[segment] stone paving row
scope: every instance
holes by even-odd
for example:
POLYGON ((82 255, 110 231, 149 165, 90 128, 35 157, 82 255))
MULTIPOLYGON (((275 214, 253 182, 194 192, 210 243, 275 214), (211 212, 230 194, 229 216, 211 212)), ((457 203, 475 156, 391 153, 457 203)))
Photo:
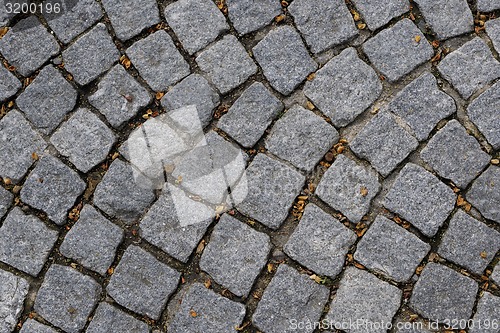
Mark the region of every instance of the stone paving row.
POLYGON ((500 17, 499 0, 316 0, 270 1, 236 0, 76 0, 59 14, 11 15, 0 9, 0 98, 0 333, 86 333, 359 332, 425 333, 446 331, 454 319, 468 332, 500 332, 500 17), (133 148, 144 147, 147 153, 135 157, 133 148), (422 324, 411 328, 397 324, 422 324))

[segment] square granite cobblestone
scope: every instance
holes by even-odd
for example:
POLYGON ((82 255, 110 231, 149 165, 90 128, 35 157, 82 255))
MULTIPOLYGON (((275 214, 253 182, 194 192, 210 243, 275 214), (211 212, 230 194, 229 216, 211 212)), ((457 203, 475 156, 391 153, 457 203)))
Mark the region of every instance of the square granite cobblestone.
POLYGON ((23 278, 2 270, 0 270, 0 332, 5 333, 10 333, 14 329, 23 310, 25 299, 28 293, 30 287, 27 281, 23 278))
POLYGON ((251 32, 258 30, 271 23, 272 20, 282 12, 280 0, 262 1, 257 2, 253 0, 227 0, 226 2, 228 9, 228 16, 234 27, 241 36, 251 32))
POLYGON ((491 40, 496 51, 499 52, 500 50, 500 19, 494 19, 487 21, 485 25, 485 29, 488 36, 491 40))
POLYGON ((410 19, 405 18, 389 28, 383 30, 363 44, 363 50, 368 57, 371 63, 391 82, 397 81, 420 65, 432 58, 434 52, 432 47, 423 34, 410 19), (417 42, 416 36, 421 39, 417 42))
POLYGON ((107 303, 100 303, 91 322, 86 331, 86 333, 101 333, 118 332, 141 333, 149 333, 150 331, 148 325, 119 310, 107 303))
POLYGON ((370 269, 383 274, 393 279, 398 282, 404 282, 409 280, 413 275, 417 267, 430 250, 430 245, 422 241, 416 236, 402 228, 392 221, 384 217, 379 215, 358 244, 354 257, 359 262, 370 269))
POLYGON ((11 205, 14 195, 2 187, 0 187, 0 219, 6 214, 11 205))
POLYGON ((363 61, 358 56, 354 48, 348 48, 335 57, 317 71, 314 79, 306 83, 304 90, 305 95, 317 106, 319 110, 329 117, 334 125, 338 127, 343 127, 349 124, 372 104, 380 95, 382 91, 382 85, 375 71, 363 61))
POLYGON ((23 333, 58 333, 57 331, 49 326, 40 323, 32 319, 28 319, 23 325, 20 331, 18 332, 23 333))
POLYGON ((495 10, 500 9, 500 3, 499 3, 495 0, 478 0, 477 5, 479 11, 484 12, 490 12, 495 10))
POLYGON ((497 190, 500 183, 500 168, 495 166, 490 166, 486 171, 473 182, 472 185, 466 195, 467 200, 481 212, 484 217, 500 223, 500 191, 497 190))
POLYGON ((410 10, 410 5, 408 0, 389 0, 381 2, 382 1, 358 0, 353 0, 352 2, 359 11, 370 30, 374 31, 386 24, 394 18, 403 14, 410 10))
POLYGON ((34 216, 26 215, 22 212, 20 208, 15 207, 7 216, 0 230, 0 260, 12 266, 33 276, 37 276, 43 267, 58 237, 58 232, 47 227, 44 223, 34 216))
POLYGON ((11 73, 3 66, 0 66, 0 101, 3 101, 11 97, 16 94, 18 90, 22 87, 21 82, 11 73))
POLYGON ((423 168, 409 162, 401 171, 396 180, 387 194, 384 200, 384 206, 388 209, 399 215, 419 229, 425 235, 430 237, 434 236, 454 208, 456 196, 452 190, 429 172, 423 168))
MULTIPOLYGON (((313 323, 319 321, 321 313, 328 299, 329 292, 327 288, 314 282, 306 275, 300 273, 288 265, 282 264, 278 269, 263 295, 252 318, 252 323, 259 329, 268 333, 289 333, 297 331, 290 324, 290 319, 295 319, 299 322, 305 322, 309 321, 313 323)), ((313 329, 309 328, 304 328, 301 332, 308 333, 312 333, 313 329)))
POLYGON ((290 26, 281 26, 270 31, 252 50, 255 58, 261 67, 265 76, 273 88, 285 95, 289 95, 309 74, 317 69, 318 65, 309 55, 303 43, 299 34, 290 26))
POLYGON ((500 317, 500 297, 494 295, 486 291, 480 299, 478 303, 475 315, 472 319, 474 324, 473 328, 469 329, 469 333, 498 332, 498 328, 497 324, 500 317))
POLYGON ((284 250, 289 256, 301 264, 319 274, 335 278, 342 270, 348 250, 353 245, 357 238, 355 233, 346 227, 337 220, 310 202, 306 207, 298 226, 285 245, 284 250))

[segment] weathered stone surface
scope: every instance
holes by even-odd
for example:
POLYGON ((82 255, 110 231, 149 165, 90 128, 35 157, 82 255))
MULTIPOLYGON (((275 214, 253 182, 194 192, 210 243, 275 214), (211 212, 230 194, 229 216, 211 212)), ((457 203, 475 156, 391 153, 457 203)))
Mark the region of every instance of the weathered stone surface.
POLYGON ((287 216, 295 198, 300 192, 305 180, 304 176, 284 164, 273 159, 263 154, 258 154, 254 159, 246 171, 246 180, 239 183, 233 191, 233 195, 239 203, 237 207, 240 212, 258 220, 260 222, 273 229, 277 229, 287 216))
POLYGON ((499 52, 500 48, 500 19, 495 19, 491 20, 488 20, 485 24, 485 29, 488 36, 491 40, 496 51, 499 52))
POLYGON ((437 85, 437 80, 431 73, 427 72, 413 81, 408 85, 388 104, 387 109, 403 119, 411 129, 418 140, 422 141, 426 139, 439 121, 453 114, 456 110, 455 102, 453 98, 440 90, 437 85))
POLYGON ((105 10, 110 20, 117 37, 122 40, 127 40, 137 35, 143 30, 160 22, 160 20, 157 1, 151 0, 122 0, 118 2, 111 0, 103 0, 102 3, 105 10))
POLYGON ((495 0, 478 0, 477 5, 479 11, 484 12, 488 12, 500 9, 500 4, 495 0))
POLYGON ((101 292, 101 288, 99 284, 89 276, 84 275, 69 267, 53 264, 47 272, 41 287, 38 292, 35 302, 34 309, 39 315, 54 325, 61 328, 69 333, 76 333, 81 331, 86 323, 88 317, 96 305, 101 292))
POLYGON ((358 31, 354 24, 354 21, 344 1, 340 0, 297 0, 292 2, 288 8, 294 19, 295 24, 304 37, 312 52, 317 53, 324 51, 332 47, 346 42, 352 39, 358 35, 358 31))
POLYGON ((70 161, 81 171, 85 173, 104 160, 109 152, 116 139, 114 133, 95 115, 86 109, 78 109, 52 136, 50 141, 62 155, 68 157, 70 161))
POLYGON ((17 105, 24 113, 29 120, 37 127, 39 131, 45 134, 50 134, 60 123, 68 112, 70 112, 75 106, 77 98, 77 93, 57 69, 49 65, 42 69, 35 79, 16 100, 17 105))
POLYGON ((237 296, 247 296, 252 286, 255 279, 265 264, 271 248, 269 236, 263 233, 258 232, 243 223, 228 215, 224 214, 216 226, 213 232, 209 243, 203 253, 200 263, 200 268, 216 280, 215 281, 227 288, 237 296))
POLYGON ((228 15, 234 27, 240 35, 243 35, 258 30, 271 23, 272 20, 282 12, 280 2, 276 0, 256 2, 252 0, 229 0, 226 2, 228 9, 228 15))
POLYGON ((9 64, 15 67, 17 72, 24 76, 28 76, 45 63, 49 58, 58 53, 60 49, 54 37, 52 36, 34 15, 20 21, 0 39, 0 53, 5 57, 9 64))
POLYGON ((118 60, 120 55, 110 36, 107 31, 106 26, 102 23, 98 23, 95 27, 80 37, 62 53, 66 70, 67 70, 73 75, 76 82, 81 85, 86 85, 95 79, 101 74, 111 68, 114 62, 118 60))
POLYGON ((478 290, 478 284, 472 279, 462 275, 443 265, 431 262, 426 265, 414 287, 412 295, 410 299, 410 306, 416 311, 424 317, 442 322, 447 319, 451 321, 452 319, 465 320, 471 318, 475 297, 478 290))
POLYGON ((15 327, 23 309, 25 299, 28 293, 29 287, 28 282, 24 279, 6 271, 0 270, 0 333, 10 333, 15 327))
POLYGON ((25 174, 34 161, 32 157, 33 153, 41 154, 47 145, 46 143, 37 132, 33 130, 28 122, 18 110, 12 110, 0 120, 0 177, 8 178, 17 183, 25 174))
POLYGON ((207 126, 212 119, 215 107, 219 104, 220 98, 216 91, 211 86, 205 78, 197 74, 191 74, 173 87, 165 94, 161 101, 163 107, 168 111, 170 111, 191 105, 195 105, 197 109, 200 121, 203 127, 207 126))
POLYGON ((20 208, 15 207, 6 218, 0 230, 0 260, 18 269, 34 276, 38 275, 46 261, 50 252, 58 237, 58 232, 47 227, 44 223, 34 216, 25 215, 20 208))
POLYGON ((113 262, 117 248, 124 238, 124 234, 122 230, 105 218, 90 205, 85 205, 81 211, 79 219, 75 225, 69 231, 59 249, 60 253, 65 256, 73 259, 84 266, 101 274, 104 275, 113 262))
POLYGON ((18 5, 22 5, 25 3, 29 3, 28 0, 14 0, 10 1, 0 0, 0 4, 2 9, 0 12, 0 25, 5 26, 7 26, 13 17, 17 15, 13 11, 8 13, 8 9, 13 8, 18 5), (13 4, 11 8, 9 4, 13 4))
POLYGON ((480 299, 477 306, 476 312, 473 318, 473 327, 469 329, 469 333, 498 332, 498 320, 500 317, 500 297, 495 296, 488 292, 485 292, 483 296, 480 299))
POLYGON ((206 333, 233 332, 236 327, 240 327, 245 315, 245 307, 241 304, 225 298, 206 288, 201 283, 195 283, 187 289, 181 303, 167 329, 170 332, 177 332, 181 333, 196 332, 201 330, 206 333))
POLYGON ((141 333, 150 333, 148 325, 106 303, 100 303, 92 320, 85 333, 99 333, 118 332, 141 333))
POLYGON ((350 147, 356 155, 369 161, 376 170, 384 176, 389 175, 411 152, 417 148, 418 142, 407 130, 399 125, 391 114, 387 112, 380 112, 363 128, 350 144, 350 147))
POLYGON ((493 56, 486 43, 481 38, 476 37, 448 55, 443 59, 437 67, 442 76, 452 84, 454 88, 458 91, 463 98, 467 99, 471 97, 473 93, 495 79, 500 78, 500 64, 493 56))
POLYGON ((17 93, 17 92, 22 86, 19 80, 4 67, 2 65, 0 68, 0 101, 3 101, 11 97, 17 93))
POLYGON ((177 287, 180 276, 178 272, 161 262, 144 250, 136 246, 130 246, 123 255, 122 259, 116 268, 107 287, 107 292, 115 301, 133 311, 150 317, 153 319, 159 319, 161 313, 169 297, 177 287))
POLYGON ((358 244, 354 257, 359 262, 370 269, 383 274, 399 282, 404 282, 410 279, 413 275, 416 268, 431 249, 430 245, 422 241, 416 236, 400 227, 397 224, 382 216, 379 215, 358 244))
POLYGON ((500 264, 499 266, 498 262, 494 269, 491 275, 491 279, 496 283, 499 285, 500 285, 500 264))
POLYGON ((432 47, 423 34, 410 19, 405 18, 397 23, 393 26, 382 31, 363 44, 363 50, 366 54, 373 65, 391 82, 397 81, 420 65, 432 58, 434 52, 432 47), (416 36, 421 39, 417 43, 416 36))
POLYGON ((454 207, 456 197, 453 191, 432 174, 421 167, 411 163, 409 163, 402 169, 393 185, 385 198, 384 206, 414 225, 424 234, 431 237, 435 235, 440 227, 450 214, 454 207))
POLYGON ((270 83, 276 90, 285 95, 290 94, 309 74, 317 69, 318 65, 309 55, 298 33, 292 27, 286 26, 281 26, 270 31, 252 50, 255 58, 262 68, 264 74, 270 83))
POLYGON ((32 319, 28 318, 24 324, 19 332, 22 333, 56 333, 58 332, 54 329, 48 326, 42 324, 32 319))
POLYGON ((482 151, 480 145, 474 137, 469 135, 464 127, 456 120, 451 120, 436 134, 430 140, 427 145, 420 154, 421 158, 427 163, 441 176, 451 180, 459 187, 464 188, 489 164, 490 156, 486 153, 482 151))
MULTIPOLYGON (((252 318, 253 324, 260 330, 270 333, 289 333, 295 331, 290 324, 290 320, 296 319, 299 322, 318 322, 324 306, 328 299, 329 292, 327 288, 316 283, 312 280, 307 275, 301 274, 289 266, 281 264, 271 282, 265 290, 263 295, 252 318)), ((304 329, 303 332, 311 333, 313 329, 304 329)))
POLYGON ((64 43, 67 44, 77 36, 97 22, 103 15, 99 4, 94 0, 73 0, 70 2, 66 2, 66 9, 65 9, 58 13, 43 13, 46 20, 51 29, 55 32, 56 36, 64 43))
POLYGON ((242 44, 238 40, 234 35, 226 35, 224 38, 200 53, 196 59, 197 64, 203 72, 207 73, 207 76, 222 94, 226 93, 245 82, 249 77, 257 72, 257 67, 246 51, 242 44))
POLYGON ((392 322, 392 319, 400 305, 402 292, 397 288, 384 281, 378 279, 373 275, 367 272, 352 267, 348 267, 345 272, 335 296, 330 306, 330 310, 326 317, 335 327, 341 328, 347 332, 361 332, 365 333, 372 332, 387 332, 384 328, 359 325, 354 325, 354 327, 349 327, 349 322, 355 322, 358 320, 362 320, 374 323, 386 324, 392 322))
POLYGON ((74 204, 77 198, 82 194, 86 187, 85 183, 78 175, 78 174, 53 156, 48 155, 42 157, 28 177, 21 191, 21 200, 25 203, 37 209, 43 210, 51 220, 60 225, 66 223, 67 213, 74 204))
POLYGON ((292 258, 318 274, 327 276, 334 278, 340 273, 345 262, 345 258, 350 246, 356 241, 356 234, 330 215, 325 212, 315 205, 311 203, 307 205, 299 224, 284 247, 284 251, 292 258))
POLYGON ((500 192, 497 190, 500 183, 500 167, 490 166, 484 173, 475 180, 466 195, 467 200, 479 210, 483 215, 485 217, 500 223, 500 192))
POLYGON ((212 1, 208 0, 179 0, 167 6, 164 13, 167 22, 179 39, 186 50, 191 54, 193 54, 206 46, 213 41, 224 31, 228 30, 229 28, 224 16, 212 1))
POLYGON ((415 0, 426 22, 441 41, 442 40, 457 36, 474 31, 474 18, 466 0, 415 0))
POLYGON ((117 128, 135 116, 139 110, 149 104, 152 99, 147 90, 141 85, 120 65, 117 65, 108 72, 98 84, 98 88, 88 99, 91 104, 99 110, 113 127, 117 128))
POLYGON ((155 198, 154 194, 151 188, 139 174, 132 166, 117 159, 111 165, 111 166, 97 187, 94 196, 94 202, 98 207, 111 216, 116 217, 130 224, 136 221, 146 210, 155 198))
POLYGON ((186 76, 190 73, 189 65, 176 48, 170 36, 164 30, 160 30, 145 38, 136 42, 126 50, 126 52, 133 64, 137 69, 142 78, 146 81, 153 90, 160 91, 166 90, 169 86, 174 84, 186 76))
POLYGON ((369 29, 373 31, 383 26, 396 17, 401 15, 410 10, 410 3, 406 0, 392 0, 380 2, 381 1, 359 0, 353 0, 353 3, 359 11, 367 25, 369 29))
POLYGON ((500 123, 500 83, 497 83, 475 99, 469 106, 467 110, 467 114, 469 118, 478 128, 495 150, 500 149, 500 132, 495 124, 500 123))
POLYGON ((359 222, 364 215, 368 213, 372 199, 376 196, 380 189, 380 184, 376 172, 370 168, 360 165, 343 155, 339 155, 333 164, 325 173, 318 186, 316 193, 320 199, 324 201, 333 208, 338 210, 346 216, 351 222, 355 223, 359 222))
POLYGON ((310 111, 298 105, 296 105, 291 108, 276 122, 271 131, 270 135, 266 141, 266 147, 270 152, 279 157, 290 162, 298 168, 308 171, 312 171, 315 166, 322 158, 339 138, 339 135, 336 129, 319 116, 310 111))
POLYGON ((2 187, 0 187, 0 219, 5 215, 11 205, 14 196, 10 192, 6 190, 2 187))
POLYGON ((382 85, 375 71, 358 57, 355 48, 348 48, 331 60, 318 71, 313 81, 307 82, 304 89, 305 95, 327 116, 331 119, 333 124, 338 127, 343 127, 349 124, 359 115, 369 107, 380 95, 382 91, 382 85))

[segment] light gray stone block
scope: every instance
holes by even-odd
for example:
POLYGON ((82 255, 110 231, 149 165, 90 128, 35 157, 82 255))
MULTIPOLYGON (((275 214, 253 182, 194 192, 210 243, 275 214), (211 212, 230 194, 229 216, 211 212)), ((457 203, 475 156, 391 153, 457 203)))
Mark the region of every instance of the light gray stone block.
POLYGON ((57 331, 49 326, 44 325, 32 319, 28 318, 24 324, 19 332, 22 333, 57 333, 57 331))
POLYGON ((473 321, 472 326, 469 330, 470 333, 491 333, 499 331, 498 322, 499 317, 500 319, 500 297, 494 295, 486 291, 480 299, 478 303, 475 315, 472 319, 473 321))
POLYGON ((0 332, 5 333, 10 333, 15 327, 24 307, 24 302, 29 290, 29 283, 23 278, 2 270, 0 270, 0 332))
POLYGON ((106 333, 115 331, 116 332, 141 333, 149 333, 150 331, 148 325, 123 312, 108 304, 103 302, 104 303, 100 303, 92 320, 85 333, 106 333))
POLYGON ((410 10, 410 3, 406 0, 373 1, 367 0, 353 0, 353 3, 359 11, 370 30, 374 31, 386 24, 394 18, 403 14, 410 10))
POLYGON ((280 1, 276 0, 267 1, 241 0, 229 0, 226 2, 228 9, 228 16, 234 27, 240 35, 243 35, 258 30, 271 23, 272 20, 282 12, 281 8, 280 1))
POLYGON ((8 71, 5 67, 1 66, 0 69, 0 101, 4 101, 16 94, 18 90, 22 87, 21 83, 13 74, 8 71))
POLYGON ((500 191, 497 190, 500 183, 500 167, 490 166, 485 172, 475 180, 466 195, 467 200, 479 210, 483 215, 485 217, 500 223, 500 191))

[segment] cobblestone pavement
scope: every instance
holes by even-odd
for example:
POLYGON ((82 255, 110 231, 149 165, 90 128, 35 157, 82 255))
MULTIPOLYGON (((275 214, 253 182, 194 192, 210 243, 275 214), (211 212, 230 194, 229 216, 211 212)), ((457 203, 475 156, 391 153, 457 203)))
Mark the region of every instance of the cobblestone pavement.
POLYGON ((500 0, 318 0, 215 0, 74 0, 60 14, 10 15, 0 8, 0 61, 0 233, 0 333, 109 332, 158 333, 287 332, 372 332, 417 333, 443 331, 500 332, 500 54, 500 0), (186 164, 160 170, 192 193, 184 194, 174 186, 142 186, 149 176, 140 180, 129 149, 137 130, 152 130, 155 118, 187 116, 174 111, 186 107, 195 110, 216 158, 214 162, 189 154, 186 164), (224 167, 238 151, 246 169, 246 184, 241 186, 241 174, 228 172, 230 183, 216 189, 190 175, 224 167), (224 206, 228 184, 234 197, 243 194, 234 207, 224 206), (178 199, 189 208, 186 216, 179 216, 178 199))

